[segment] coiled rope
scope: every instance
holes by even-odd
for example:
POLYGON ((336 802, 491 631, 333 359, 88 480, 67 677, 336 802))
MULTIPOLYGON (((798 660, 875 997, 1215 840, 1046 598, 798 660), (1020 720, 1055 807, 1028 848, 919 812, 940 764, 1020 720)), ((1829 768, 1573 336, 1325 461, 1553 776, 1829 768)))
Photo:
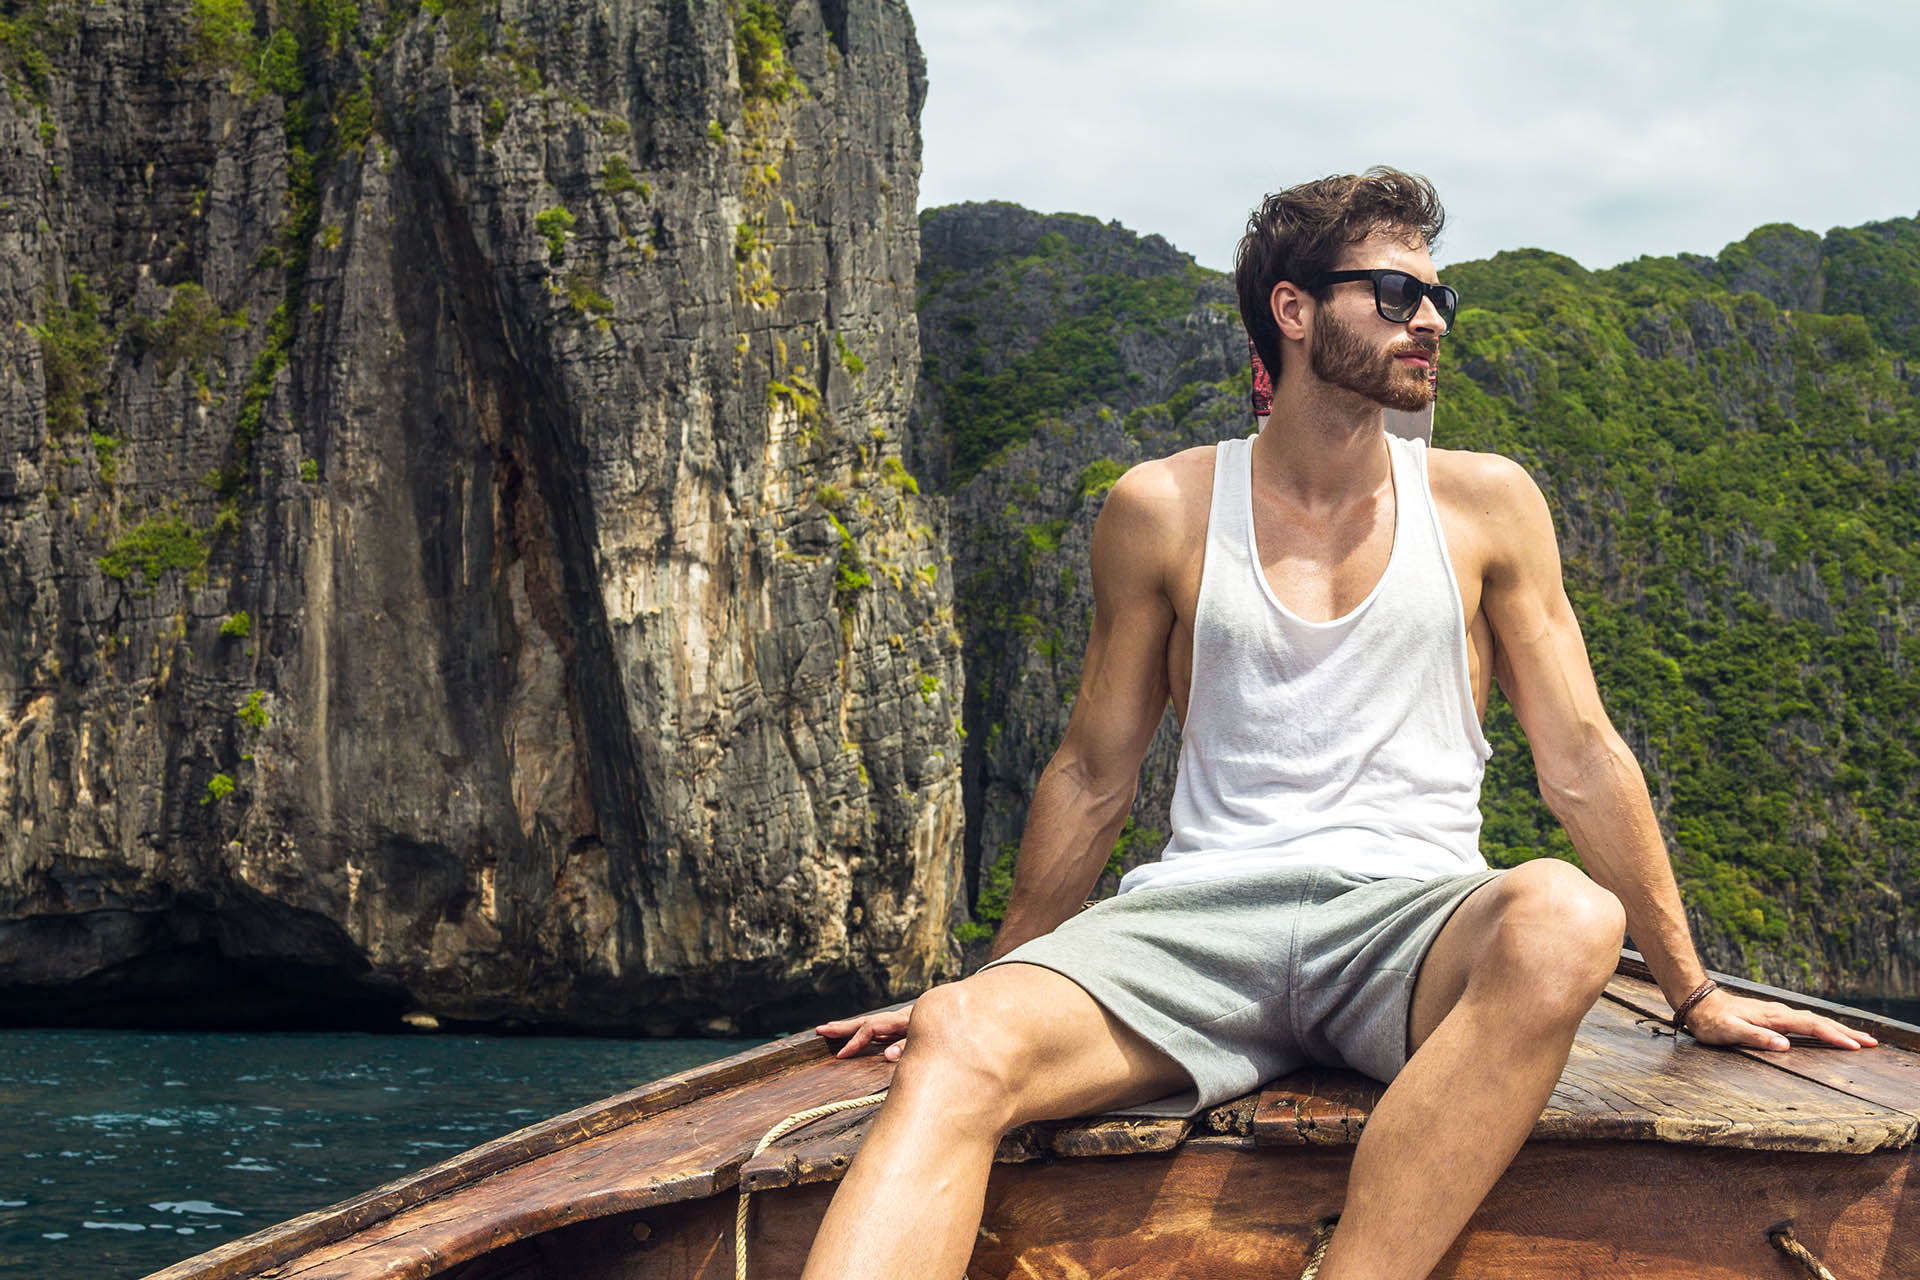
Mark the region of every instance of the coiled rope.
POLYGON ((1307 1264, 1300 1280, 1316 1280, 1319 1270, 1331 1241, 1335 1227, 1340 1218, 1336 1215, 1323 1220, 1316 1225, 1315 1234, 1307 1264))
MULTIPOLYGON (((752 1155, 757 1157, 771 1144, 792 1131, 832 1114, 873 1105, 884 1100, 888 1093, 884 1090, 864 1097, 840 1101, 812 1108, 789 1116, 770 1129, 754 1149, 752 1155)), ((743 1179, 738 1199, 735 1228, 735 1280, 747 1280, 747 1222, 750 1194, 743 1179)))
POLYGON ((1770 1243, 1777 1249, 1799 1263, 1814 1280, 1837 1280, 1833 1273, 1794 1237, 1792 1221, 1788 1220, 1771 1226, 1767 1232, 1770 1243))

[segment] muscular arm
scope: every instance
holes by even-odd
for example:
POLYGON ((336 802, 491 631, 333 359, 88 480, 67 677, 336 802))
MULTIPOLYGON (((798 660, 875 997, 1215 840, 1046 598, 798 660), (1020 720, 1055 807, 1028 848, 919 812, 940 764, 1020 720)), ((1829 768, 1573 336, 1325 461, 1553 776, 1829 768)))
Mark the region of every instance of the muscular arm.
POLYGON ((1163 479, 1148 468, 1136 468, 1113 488, 1093 530, 1092 565, 1095 611, 1079 689, 1065 737, 1042 774, 1029 809, 1008 910, 990 953, 994 960, 1054 928, 1080 909, 1107 861, 1133 801, 1140 765, 1169 700, 1165 654, 1174 614, 1164 587, 1164 553, 1173 540, 1167 524, 1170 498, 1163 479))
MULTIPOLYGON (((1629 929, 1671 1005, 1677 1006, 1704 978, 1641 767, 1608 719, 1596 688, 1583 638, 1566 595, 1550 513, 1538 488, 1516 463, 1488 457, 1474 478, 1476 523, 1487 550, 1482 605, 1496 639, 1495 672, 1532 747, 1542 798, 1564 826, 1592 878, 1620 898, 1629 929)), ((1705 1042, 1785 1049, 1785 1032, 1814 1034, 1845 1048, 1873 1041, 1825 1018, 1716 991, 1689 1014, 1689 1028, 1705 1042)))
MULTIPOLYGON (((1139 768, 1168 702, 1167 649, 1175 614, 1166 592, 1168 567, 1185 539, 1177 480, 1164 462, 1143 464, 1124 475, 1108 495, 1094 530, 1092 557, 1095 614, 1078 693, 1065 737, 1041 776, 1028 814, 1007 913, 990 952, 994 960, 1056 927, 1081 907, 1107 861, 1134 798, 1139 768)), ((904 1047, 912 1013, 911 1007, 821 1024, 815 1029, 824 1036, 847 1039, 836 1056, 848 1057, 875 1046, 897 1060, 904 1047)))

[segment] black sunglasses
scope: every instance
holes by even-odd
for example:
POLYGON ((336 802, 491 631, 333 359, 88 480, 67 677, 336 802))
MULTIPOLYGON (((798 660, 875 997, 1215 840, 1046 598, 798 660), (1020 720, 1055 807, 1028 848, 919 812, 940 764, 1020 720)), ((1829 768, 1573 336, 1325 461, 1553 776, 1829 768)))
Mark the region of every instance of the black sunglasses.
POLYGON ((1324 271, 1305 283, 1310 290, 1337 283, 1366 280, 1373 284, 1376 308, 1381 317, 1393 323, 1405 324, 1416 314, 1423 299, 1430 297, 1443 322, 1451 330, 1458 303, 1458 292, 1445 284, 1429 284, 1406 272, 1392 269, 1324 271))

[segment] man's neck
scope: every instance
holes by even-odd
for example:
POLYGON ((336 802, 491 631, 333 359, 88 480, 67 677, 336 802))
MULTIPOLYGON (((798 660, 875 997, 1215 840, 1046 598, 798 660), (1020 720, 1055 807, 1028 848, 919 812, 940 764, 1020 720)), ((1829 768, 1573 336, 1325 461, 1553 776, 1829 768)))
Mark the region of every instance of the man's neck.
POLYGON ((1378 403, 1317 381, 1310 385, 1300 383, 1276 388, 1272 411, 1254 444, 1253 463, 1255 486, 1271 488, 1288 501, 1307 508, 1336 508, 1373 494, 1390 481, 1391 459, 1384 446, 1384 410, 1378 403))

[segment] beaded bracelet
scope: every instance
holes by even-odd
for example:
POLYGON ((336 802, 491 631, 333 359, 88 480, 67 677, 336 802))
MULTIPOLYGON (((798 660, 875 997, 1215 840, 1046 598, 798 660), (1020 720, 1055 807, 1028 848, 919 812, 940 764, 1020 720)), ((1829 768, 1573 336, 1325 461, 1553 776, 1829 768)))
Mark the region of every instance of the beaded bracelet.
POLYGON ((1686 1029, 1685 1022, 1688 1013, 1704 998, 1718 988, 1715 980, 1707 979, 1692 991, 1679 1005, 1672 1016, 1671 1023, 1676 1033, 1686 1029))

